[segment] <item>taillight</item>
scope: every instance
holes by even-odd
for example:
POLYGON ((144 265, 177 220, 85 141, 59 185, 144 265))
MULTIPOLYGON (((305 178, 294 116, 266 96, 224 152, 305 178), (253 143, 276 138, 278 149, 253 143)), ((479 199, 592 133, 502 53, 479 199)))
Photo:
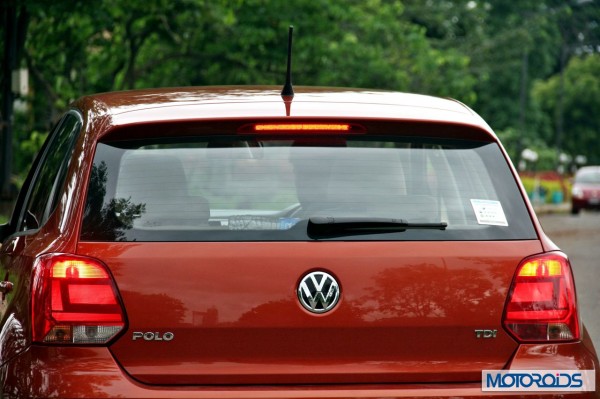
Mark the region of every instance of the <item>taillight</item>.
POLYGON ((522 261, 513 280, 503 320, 504 327, 518 340, 525 342, 556 342, 577 340, 580 336, 578 313, 576 303, 576 294, 570 264, 566 256, 558 251, 548 254, 535 256, 522 261))
POLYGON ((68 344, 106 344, 124 328, 125 322, 124 312, 113 280, 106 266, 101 262, 95 259, 73 255, 61 254, 46 254, 37 258, 34 270, 32 288, 32 305, 33 341, 41 343, 68 344))

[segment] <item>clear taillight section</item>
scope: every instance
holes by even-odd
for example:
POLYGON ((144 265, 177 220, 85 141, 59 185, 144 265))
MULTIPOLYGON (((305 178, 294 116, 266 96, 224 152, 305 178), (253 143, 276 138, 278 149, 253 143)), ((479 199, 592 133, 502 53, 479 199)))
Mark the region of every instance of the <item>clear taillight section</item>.
POLYGON ((33 341, 40 343, 63 344, 106 344, 125 327, 125 317, 115 284, 106 266, 96 259, 66 254, 47 254, 37 258, 34 270, 32 288, 32 317, 33 341))
POLYGON ((523 260, 519 266, 510 290, 503 320, 504 327, 518 340, 524 342, 560 342, 578 340, 580 336, 579 320, 576 302, 576 295, 570 263, 565 255, 559 252, 555 252, 548 254, 540 255, 523 260))

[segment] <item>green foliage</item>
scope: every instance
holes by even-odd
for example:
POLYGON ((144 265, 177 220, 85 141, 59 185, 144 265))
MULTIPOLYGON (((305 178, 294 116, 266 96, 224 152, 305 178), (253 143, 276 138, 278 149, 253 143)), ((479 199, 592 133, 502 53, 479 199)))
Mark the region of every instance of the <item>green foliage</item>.
POLYGON ((600 105, 600 54, 592 54, 587 56, 573 57, 565 70, 562 83, 560 74, 543 81, 537 81, 533 87, 532 94, 539 106, 551 120, 552 129, 541 132, 549 142, 559 142, 563 150, 570 155, 586 155, 589 163, 595 164, 600 163, 600 120, 597 116, 600 105), (556 119, 552 117, 557 114, 562 101, 564 122, 563 120, 564 131, 562 137, 556 137, 556 119))
POLYGON ((302 85, 330 85, 408 90, 473 100, 475 80, 468 73, 469 58, 454 49, 432 48, 422 27, 407 21, 403 16, 404 8, 401 2, 377 0, 340 2, 305 0, 291 2, 255 0, 235 1, 199 1, 135 0, 123 3, 115 0, 101 0, 94 3, 93 11, 79 3, 74 7, 57 6, 35 9, 32 14, 27 45, 28 65, 35 70, 43 89, 54 99, 53 107, 63 109, 67 102, 85 93, 155 86, 235 84, 281 84, 285 67, 287 25, 295 24, 294 81, 302 85))
POLYGON ((527 170, 556 170, 559 151, 552 147, 542 140, 531 135, 521 135, 518 130, 514 128, 509 128, 497 132, 498 136, 505 147, 512 161, 516 164, 520 158, 519 152, 526 148, 535 151, 538 155, 538 160, 533 164, 526 164, 527 170))
MULTIPOLYGON (((15 163, 19 169, 25 171, 29 170, 34 159, 38 152, 41 148, 49 133, 42 133, 37 131, 33 131, 30 136, 19 143, 18 151, 13 151, 16 155, 15 163)), ((18 186, 20 188, 24 174, 18 182, 18 186)))

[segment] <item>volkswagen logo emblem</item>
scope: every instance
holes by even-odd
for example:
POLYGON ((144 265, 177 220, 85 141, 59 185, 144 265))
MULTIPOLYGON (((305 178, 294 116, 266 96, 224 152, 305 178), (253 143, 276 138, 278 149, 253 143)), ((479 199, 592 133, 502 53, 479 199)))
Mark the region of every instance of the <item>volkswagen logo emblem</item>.
POLYGON ((300 282, 297 290, 297 294, 300 302, 304 308, 313 313, 321 314, 329 311, 335 307, 339 300, 341 294, 339 284, 332 275, 322 271, 314 271, 304 276, 300 282))

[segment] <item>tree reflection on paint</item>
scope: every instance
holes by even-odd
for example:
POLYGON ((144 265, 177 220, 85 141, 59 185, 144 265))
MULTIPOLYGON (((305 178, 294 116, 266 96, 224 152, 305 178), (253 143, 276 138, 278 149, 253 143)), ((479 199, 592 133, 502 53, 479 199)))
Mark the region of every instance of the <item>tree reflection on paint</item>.
POLYGON ((503 293, 499 292, 486 272, 470 269, 449 269, 445 266, 423 263, 406 267, 386 269, 375 276, 373 289, 359 300, 356 305, 360 307, 363 319, 372 321, 380 319, 409 318, 441 318, 460 319, 464 314, 478 312, 487 309, 493 312, 499 312, 498 307, 493 305, 501 302, 503 293))
POLYGON ((119 397, 112 394, 108 395, 107 390, 120 379, 112 359, 106 353, 106 348, 92 348, 88 349, 78 348, 39 348, 33 347, 19 357, 20 361, 13 362, 11 367, 7 368, 3 377, 9 382, 3 388, 2 397, 119 397), (85 369, 80 368, 85 363, 85 369))

